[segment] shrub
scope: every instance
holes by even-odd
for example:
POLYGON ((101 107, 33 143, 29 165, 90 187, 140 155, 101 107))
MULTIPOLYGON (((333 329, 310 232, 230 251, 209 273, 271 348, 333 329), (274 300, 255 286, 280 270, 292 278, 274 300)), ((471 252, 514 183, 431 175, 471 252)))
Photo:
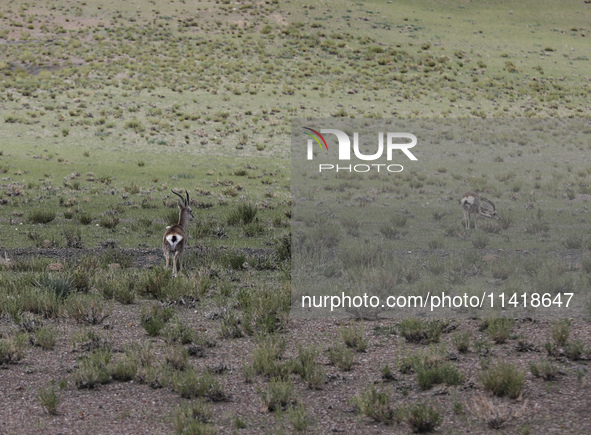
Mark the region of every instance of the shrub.
POLYGON ((507 279, 515 270, 515 261, 507 258, 503 258, 495 261, 491 264, 491 273, 493 278, 503 280, 507 279))
POLYGON ((265 227, 257 220, 254 221, 244 225, 243 228, 244 235, 247 237, 252 237, 263 234, 265 230, 265 227))
POLYGON ((170 344, 178 343, 183 345, 188 344, 194 342, 197 335, 195 330, 186 325, 186 323, 181 321, 179 317, 175 316, 172 321, 168 322, 165 326, 161 332, 161 334, 165 341, 170 344))
POLYGON ((93 219, 91 215, 84 213, 82 213, 78 215, 78 221, 83 225, 88 225, 93 222, 92 221, 93 219))
POLYGON ((189 434, 212 435, 217 433, 214 427, 208 424, 212 418, 212 412, 209 406, 201 400, 197 400, 180 406, 174 411, 173 418, 173 424, 176 434, 189 434))
POLYGON ((389 364, 386 364, 385 366, 380 369, 381 377, 382 381, 386 382, 387 381, 395 381, 396 377, 389 364))
POLYGON ((165 300, 169 292, 169 286, 173 285, 172 274, 170 269, 165 271, 159 268, 154 269, 141 274, 137 284, 137 289, 140 294, 145 294, 159 300, 165 300))
POLYGON ((52 293, 57 297, 61 299, 64 299, 77 290, 70 275, 56 274, 49 273, 47 274, 42 274, 34 283, 36 287, 42 288, 52 293))
POLYGON ((461 353, 465 353, 469 350, 471 335, 470 331, 463 332, 456 332, 452 337, 452 341, 457 350, 461 353))
POLYGON ((368 389, 352 398, 351 400, 354 406, 357 408, 358 412, 376 421, 386 424, 392 424, 395 419, 395 410, 391 407, 388 393, 377 391, 374 385, 371 385, 368 389))
POLYGON ((46 224, 52 221, 56 218, 56 214, 54 211, 46 210, 34 210, 29 214, 28 219, 29 222, 35 224, 46 224))
POLYGON ((516 399, 522 394, 524 383, 524 373, 515 368, 511 363, 506 362, 502 362, 482 372, 481 379, 484 389, 491 392, 495 395, 501 397, 506 396, 512 399, 516 399))
POLYGON ((230 310, 223 314, 220 320, 220 335, 224 338, 239 338, 245 335, 244 334, 240 325, 242 320, 231 310, 230 310))
POLYGON ((96 349, 80 361, 80 365, 74 374, 74 381, 79 389, 86 388, 90 389, 94 388, 98 385, 107 383, 110 379, 109 363, 112 356, 112 350, 103 348, 101 349, 96 349))
POLYGON ((350 349, 342 345, 339 344, 332 347, 328 350, 328 355, 330 363, 336 366, 344 371, 350 371, 354 362, 355 356, 354 352, 350 349))
POLYGON ((286 234, 280 238, 275 248, 275 253, 280 261, 290 260, 291 256, 291 234, 286 234))
POLYGON ((422 390, 426 390, 437 384, 443 384, 452 386, 461 384, 464 378, 462 374, 453 363, 447 363, 431 366, 428 364, 417 364, 414 368, 419 386, 422 390))
POLYGON ((66 311, 68 315, 79 323, 86 323, 92 325, 101 324, 106 318, 110 316, 110 312, 105 305, 105 302, 103 298, 95 294, 75 294, 68 298, 66 305, 66 311))
POLYGON ((353 217, 342 217, 340 221, 341 225, 346 229, 347 234, 353 237, 359 237, 360 233, 360 229, 361 223, 357 218, 353 217))
POLYGON ((310 389, 319 389, 324 382, 325 378, 325 373, 323 367, 315 363, 320 351, 314 347, 306 347, 300 346, 298 349, 298 355, 293 364, 292 372, 299 374, 306 383, 310 389))
POLYGON ((390 218, 390 220, 391 224, 395 227, 397 228, 401 228, 405 226, 407 222, 407 217, 403 215, 395 215, 390 218))
POLYGON ((407 342, 426 344, 439 342, 443 329, 444 324, 438 320, 425 321, 420 319, 410 318, 402 320, 398 325, 398 328, 401 336, 405 338, 407 342))
POLYGON ((133 257, 120 250, 112 248, 109 248, 102 253, 99 257, 99 266, 102 268, 106 268, 112 264, 119 264, 123 268, 128 268, 132 266, 133 262, 133 257))
POLYGON ((42 326, 33 332, 33 344, 42 348, 46 350, 52 350, 55 346, 56 342, 55 333, 55 328, 48 326, 42 326))
POLYGON ((229 266, 234 270, 238 270, 242 269, 244 264, 246 261, 246 255, 241 252, 237 251, 235 252, 231 252, 227 254, 224 258, 224 263, 229 266))
POLYGON ((113 379, 119 381, 125 382, 129 381, 134 380, 138 371, 139 365, 137 359, 133 357, 131 353, 126 352, 125 358, 121 359, 111 366, 111 374, 113 379))
POLYGON ((286 345, 285 339, 276 335, 269 335, 263 339, 253 353, 253 364, 252 366, 255 373, 265 375, 271 378, 280 379, 287 378, 290 372, 290 367, 281 361, 286 345))
POLYGON ((348 326, 341 329, 340 333, 343 340, 347 347, 354 349, 358 352, 365 352, 367 348, 368 343, 363 336, 363 327, 359 327, 357 324, 353 323, 348 326))
POLYGON ((204 397, 212 401, 222 401, 228 399, 222 387, 217 379, 208 371, 198 377, 196 368, 190 367, 183 371, 176 371, 172 377, 172 386, 173 390, 185 398, 191 399, 199 397, 204 397))
POLYGON ((54 318, 59 316, 63 311, 63 307, 64 299, 53 292, 49 291, 45 288, 35 287, 26 287, 21 291, 20 298, 20 302, 22 311, 29 311, 36 314, 39 314, 47 318, 54 318))
POLYGON ((269 384, 267 391, 260 389, 258 391, 259 395, 268 411, 273 412, 280 410, 284 411, 298 403, 297 399, 294 393, 294 386, 292 382, 283 380, 274 377, 269 384))
POLYGON ((384 224, 380 226, 379 230, 380 232, 386 239, 391 240, 398 239, 402 237, 402 231, 397 228, 395 228, 388 224, 384 224))
POLYGON ((53 415, 57 414, 57 409, 61 399, 55 388, 56 387, 51 386, 46 388, 41 388, 38 395, 38 400, 41 406, 45 411, 47 413, 53 415))
POLYGON ((562 319, 556 321, 552 323, 551 330, 551 335, 554 342, 559 346, 563 346, 567 343, 570 336, 571 324, 568 319, 562 319))
POLYGON ((475 249, 484 249, 490 242, 490 241, 489 237, 485 234, 479 233, 472 240, 472 244, 475 249))
POLYGON ((514 319, 502 318, 496 318, 492 319, 486 319, 484 322, 483 327, 491 338, 495 343, 500 344, 504 343, 511 336, 515 322, 514 319))
MULTIPOLYGON (((512 403, 504 403, 482 395, 471 398, 467 407, 471 414, 486 423, 489 428, 494 429, 500 429, 508 422, 519 417, 523 416, 528 405, 527 399, 519 407, 512 403)), ((530 433, 524 430, 518 432, 523 434, 530 433)))
POLYGON ((306 432, 308 428, 312 422, 306 411, 306 410, 302 404, 299 404, 290 408, 289 408, 287 412, 289 420, 293 427, 295 431, 300 432, 306 432))
POLYGON ((566 238, 566 239, 562 241, 563 246, 567 249, 579 249, 583 246, 583 242, 582 238, 578 235, 573 235, 566 238))
POLYGON ((143 132, 145 129, 144 125, 137 118, 133 118, 133 119, 126 122, 125 124, 125 128, 128 129, 134 130, 134 132, 139 133, 143 132))
POLYGON ((243 310, 242 321, 241 325, 246 333, 252 333, 256 330, 266 334, 271 334, 282 329, 288 320, 288 315, 290 304, 290 283, 288 282, 278 288, 274 287, 250 288, 247 290, 241 289, 238 294, 238 298, 243 310))
POLYGON ((77 333, 70 337, 70 343, 74 350, 78 350, 91 351, 99 349, 111 350, 112 346, 111 342, 103 337, 103 336, 95 332, 92 328, 88 328, 77 333))
MULTIPOLYGON (((434 239, 429 241, 428 244, 429 249, 433 250, 442 249, 443 249, 445 245, 443 241, 438 239, 434 239)), ((435 265, 435 270, 438 270, 437 265, 435 265)), ((430 268, 433 268, 433 265, 429 265, 430 268)))
POLYGON ((117 226, 119 223, 119 218, 112 216, 105 215, 100 218, 99 222, 99 226, 107 229, 114 230, 117 226))
POLYGON ((406 411, 406 421, 414 433, 420 433, 431 432, 439 426, 443 420, 438 409, 430 405, 422 403, 417 403, 410 406, 406 411))
POLYGON ((174 209, 168 210, 165 217, 166 225, 170 226, 178 224, 179 220, 179 212, 176 208, 174 209))
POLYGON ((148 334, 153 337, 157 336, 174 314, 174 307, 164 307, 157 305, 148 309, 144 309, 141 315, 141 323, 148 334))
POLYGON ((158 381, 159 370, 154 366, 155 358, 152 348, 152 343, 149 341, 144 341, 140 344, 133 344, 126 349, 124 359, 119 361, 112 369, 113 378, 121 381, 134 379, 137 382, 150 384, 158 381))
POLYGON ((254 221, 256 217, 258 211, 257 207, 249 203, 239 203, 237 207, 229 214, 227 221, 229 225, 245 225, 250 223, 254 221))
POLYGON ((115 279, 107 276, 101 276, 96 280, 95 285, 102 293, 104 298, 108 300, 113 299, 122 304, 131 304, 135 301, 136 295, 135 290, 134 292, 135 281, 129 281, 119 276, 115 279))
POLYGON ((62 232, 66 246, 66 247, 79 249, 83 248, 82 238, 82 234, 80 229, 69 228, 65 228, 62 232))
POLYGON ((84 270, 83 268, 77 267, 70 275, 72 282, 72 284, 78 292, 87 292, 90 288, 91 285, 90 280, 90 276, 87 270, 84 270))
POLYGON ((533 376, 537 377, 541 377, 545 380, 548 381, 555 379, 558 374, 559 370, 558 366, 552 362, 546 359, 537 363, 531 362, 530 365, 530 371, 533 376))
POLYGON ((166 364, 176 370, 184 370, 188 367, 189 363, 189 355, 188 350, 183 347, 179 345, 169 345, 166 352, 166 364))
POLYGON ((584 342, 580 340, 575 340, 567 343, 564 347, 564 353, 567 358, 571 360, 579 360, 583 359, 584 354, 586 351, 586 347, 584 342))
POLYGON ((23 358, 25 354, 26 344, 28 334, 23 333, 15 336, 11 340, 5 339, 0 339, 0 365, 7 364, 15 364, 23 358))

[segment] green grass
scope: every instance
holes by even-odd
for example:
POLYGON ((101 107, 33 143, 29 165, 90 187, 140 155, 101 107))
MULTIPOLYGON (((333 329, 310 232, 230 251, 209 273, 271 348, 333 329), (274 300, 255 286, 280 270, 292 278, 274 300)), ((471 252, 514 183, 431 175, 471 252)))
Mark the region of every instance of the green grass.
POLYGON ((481 379, 484 389, 490 391, 495 395, 501 397, 506 396, 512 399, 520 397, 523 391, 524 383, 524 373, 516 368, 510 363, 504 362, 500 362, 481 373, 481 379))
POLYGON ((174 308, 170 307, 163 307, 156 304, 149 309, 145 309, 141 317, 141 323, 149 336, 158 336, 169 320, 174 316, 174 308))
POLYGON ((386 424, 391 424, 397 420, 395 409, 391 405, 389 395, 384 391, 377 390, 375 386, 372 385, 365 390, 351 399, 352 404, 356 407, 358 412, 378 422, 386 424))
POLYGON ((298 403, 298 399, 294 390, 294 384, 290 381, 286 381, 273 378, 266 389, 260 389, 258 392, 261 399, 266 409, 270 412, 275 412, 284 411, 293 407, 298 403))
POLYGON ((78 369, 74 372, 73 377, 76 386, 80 389, 90 389, 95 388, 110 381, 111 375, 109 365, 112 355, 111 350, 105 349, 97 349, 81 359, 78 369))
POLYGON ((192 367, 188 367, 185 371, 175 371, 172 376, 171 385, 174 391, 185 398, 192 399, 201 397, 215 402, 222 401, 227 399, 223 387, 218 380, 210 372, 206 372, 200 375, 196 372, 198 371, 192 367))
POLYGON ((46 388, 42 388, 39 392, 38 396, 38 400, 41 406, 45 412, 52 415, 57 414, 57 409, 61 400, 61 398, 54 386, 51 386, 46 388))
POLYGON ((431 405, 423 403, 417 403, 408 407, 405 411, 406 421, 414 433, 425 433, 434 431, 442 422, 442 417, 440 411, 435 407, 431 405))
POLYGON ((425 321, 418 319, 406 319, 401 321, 398 326, 401 336, 405 338, 407 342, 427 344, 432 343, 438 343, 441 335, 444 324, 440 321, 425 321))

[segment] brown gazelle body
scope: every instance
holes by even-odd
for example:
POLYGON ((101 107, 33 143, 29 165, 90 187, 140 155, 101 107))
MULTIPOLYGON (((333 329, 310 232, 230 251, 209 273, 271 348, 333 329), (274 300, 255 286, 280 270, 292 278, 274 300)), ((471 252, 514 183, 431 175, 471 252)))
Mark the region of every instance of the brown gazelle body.
POLYGON ((181 271, 182 267, 181 261, 183 252, 187 244, 188 239, 186 230, 188 223, 194 219, 189 203, 189 194, 185 189, 186 198, 183 198, 178 192, 171 191, 183 201, 178 201, 179 213, 179 220, 178 224, 167 227, 166 231, 163 238, 163 250, 166 261, 165 269, 168 268, 170 256, 172 256, 173 262, 173 276, 177 277, 177 263, 179 267, 179 271, 181 271))
POLYGON ((470 214, 474 214, 474 228, 477 229, 477 224, 476 224, 478 216, 483 216, 497 220, 501 218, 496 213, 496 208, 493 202, 473 192, 468 192, 463 195, 460 201, 463 211, 466 229, 470 229, 470 214))

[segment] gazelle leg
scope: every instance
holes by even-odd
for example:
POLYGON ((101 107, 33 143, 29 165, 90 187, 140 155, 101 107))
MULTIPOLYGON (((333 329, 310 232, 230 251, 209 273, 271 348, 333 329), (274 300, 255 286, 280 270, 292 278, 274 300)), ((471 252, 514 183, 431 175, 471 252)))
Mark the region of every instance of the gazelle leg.
POLYGON ((176 253, 173 257, 173 277, 176 277, 177 275, 177 269, 176 258, 177 260, 176 253))
POLYGON ((178 267, 178 269, 179 273, 182 269, 181 257, 181 253, 177 251, 176 253, 175 251, 174 259, 175 263, 178 267))
POLYGON ((165 267, 164 269, 166 270, 168 269, 169 261, 169 254, 167 253, 165 253, 165 258, 166 262, 165 267))

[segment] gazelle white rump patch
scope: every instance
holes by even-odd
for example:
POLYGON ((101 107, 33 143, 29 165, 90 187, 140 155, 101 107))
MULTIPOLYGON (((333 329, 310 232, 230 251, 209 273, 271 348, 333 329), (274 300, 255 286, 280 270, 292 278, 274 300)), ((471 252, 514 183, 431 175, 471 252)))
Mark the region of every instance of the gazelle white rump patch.
POLYGON ((178 245, 183 238, 182 236, 175 234, 171 234, 166 237, 166 239, 170 246, 172 250, 175 250, 177 245, 178 245))

